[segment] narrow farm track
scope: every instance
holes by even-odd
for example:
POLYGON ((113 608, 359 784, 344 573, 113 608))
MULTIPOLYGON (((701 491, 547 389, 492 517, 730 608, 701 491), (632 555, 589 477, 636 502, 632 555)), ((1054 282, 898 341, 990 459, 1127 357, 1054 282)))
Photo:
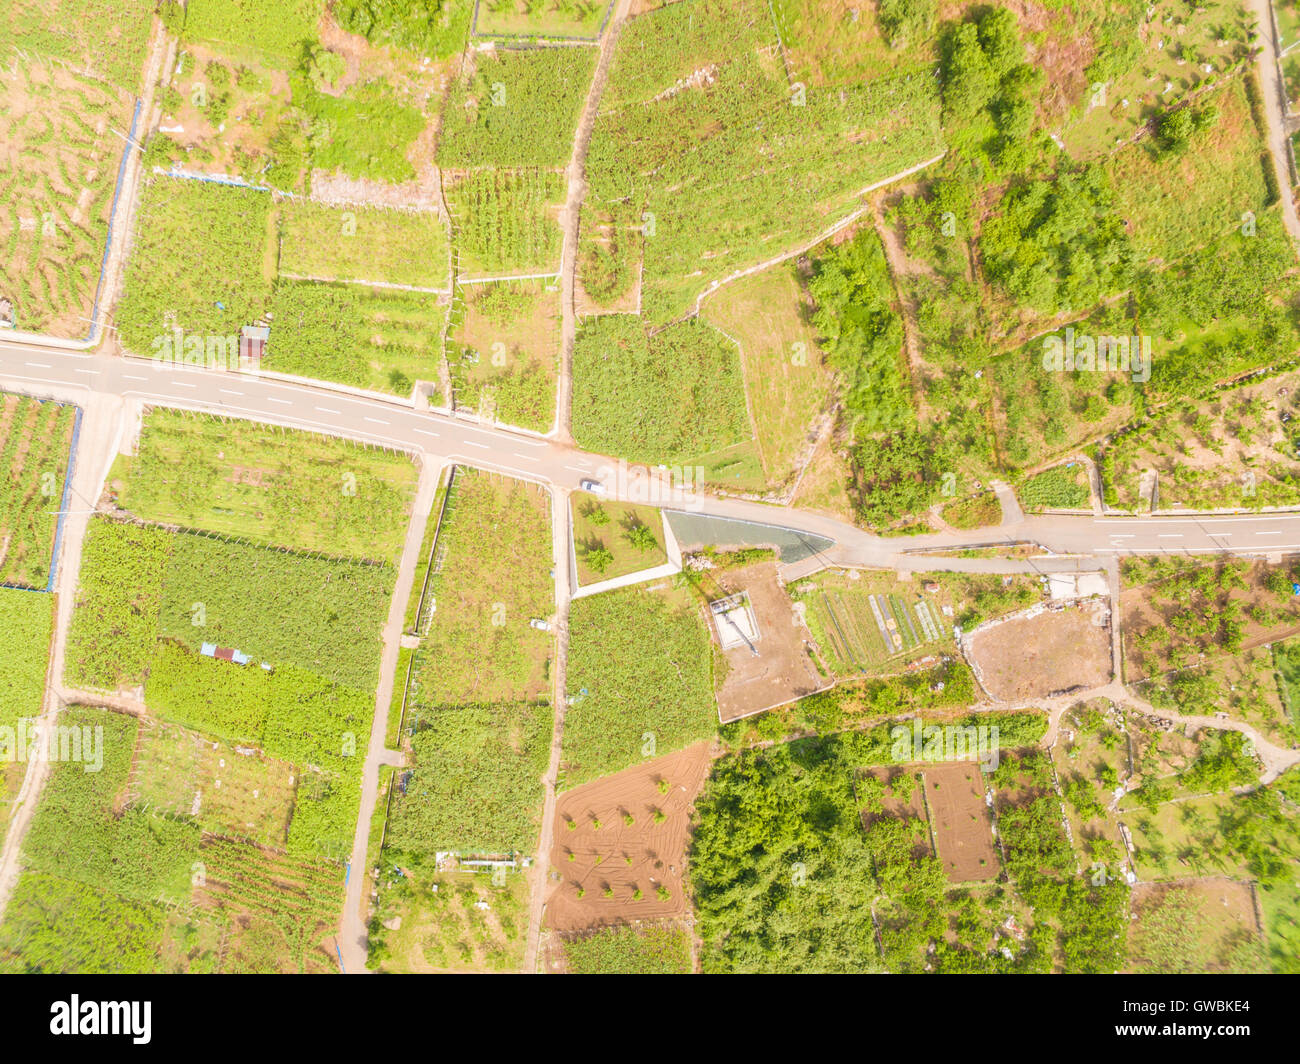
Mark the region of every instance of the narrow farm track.
MULTIPOLYGON (((94 394, 82 401, 83 417, 73 471, 68 513, 64 517, 63 534, 55 586, 55 615, 45 692, 39 726, 43 733, 56 724, 60 710, 76 701, 78 692, 62 688, 68 636, 75 603, 83 545, 93 509, 102 491, 109 465, 119 446, 125 421, 125 402, 94 394)), ((30 762, 14 804, 0 859, 0 922, 19 877, 21 848, 49 773, 49 762, 40 757, 30 762)))
POLYGON ((368 863, 374 855, 367 854, 370 827, 377 800, 380 765, 399 763, 401 757, 386 749, 387 728, 407 607, 427 526, 442 473, 442 465, 426 461, 422 465, 388 616, 383 632, 383 647, 373 721, 362 778, 361 801, 350 859, 339 945, 339 952, 345 972, 356 974, 367 972, 369 898, 366 888, 371 882, 368 863))
POLYGON ((562 217, 563 232, 561 270, 562 303, 561 362, 558 386, 557 421, 553 437, 572 445, 571 413, 572 401, 572 359, 577 327, 575 297, 577 252, 581 210, 586 191, 585 172, 586 158, 617 41, 629 11, 631 0, 618 0, 600 47, 597 64, 575 135, 573 150, 566 172, 567 194, 562 217))
POLYGON ((550 854, 554 843, 553 824, 566 709, 567 659, 569 644, 569 618, 572 593, 568 562, 569 522, 569 493, 561 489, 552 489, 552 506, 553 558, 555 568, 556 634, 553 682, 554 719, 548 766, 543 782, 545 791, 541 826, 530 906, 524 965, 524 971, 531 973, 537 972, 540 935, 550 874, 550 854))

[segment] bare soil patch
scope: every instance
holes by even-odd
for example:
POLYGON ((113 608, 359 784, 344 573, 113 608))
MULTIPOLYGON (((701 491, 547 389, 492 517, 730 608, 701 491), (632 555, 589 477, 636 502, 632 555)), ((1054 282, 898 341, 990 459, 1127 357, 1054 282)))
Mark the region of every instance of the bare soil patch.
POLYGON ((712 758, 710 744, 703 742, 560 794, 555 812, 552 863, 562 882, 551 888, 546 911, 547 927, 559 932, 678 916, 690 910, 682 884, 693 803, 707 775, 712 758))
POLYGON ((1068 606, 1041 608, 978 629, 964 640, 967 656, 988 693, 999 701, 1029 700, 1103 685, 1111 679, 1110 625, 1109 608, 1104 602, 1094 600, 1068 606))
POLYGON ((1153 917, 1163 904, 1191 905, 1204 921, 1205 942, 1215 959, 1206 971, 1223 970, 1219 960, 1230 954, 1235 944, 1261 935, 1253 884, 1225 878, 1213 878, 1135 885, 1131 898, 1131 911, 1134 917, 1130 924, 1129 939, 1130 963, 1141 969, 1140 943, 1144 920, 1153 917))
MULTIPOLYGON (((795 611, 790 597, 779 581, 776 562, 766 562, 720 573, 715 579, 725 593, 747 592, 760 636, 754 644, 757 656, 744 644, 722 652, 730 668, 717 697, 720 719, 725 723, 780 705, 813 692, 825 686, 806 650, 812 638, 795 611)), ((713 629, 712 634, 716 641, 719 633, 713 629)))

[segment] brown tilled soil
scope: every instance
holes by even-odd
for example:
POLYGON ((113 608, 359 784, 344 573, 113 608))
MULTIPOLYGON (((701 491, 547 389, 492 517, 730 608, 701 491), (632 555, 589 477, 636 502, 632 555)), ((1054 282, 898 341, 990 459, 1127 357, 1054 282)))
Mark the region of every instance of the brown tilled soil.
POLYGON ((676 753, 655 759, 559 795, 556 806, 552 863, 562 882, 552 888, 546 903, 546 927, 559 932, 576 931, 591 927, 678 916, 690 910, 682 885, 693 801, 704 782, 711 762, 710 743, 702 742, 676 753), (657 890, 666 886, 670 896, 660 900, 657 890), (657 810, 665 814, 662 823, 654 823, 657 810), (667 781, 667 793, 660 790, 660 781, 667 781), (639 901, 632 896, 638 888, 643 893, 639 901), (630 814, 634 822, 628 826, 624 817, 630 814))
POLYGON ((717 574, 717 583, 729 593, 748 591, 760 634, 755 646, 759 653, 756 658, 744 644, 724 652, 730 667, 717 698, 721 721, 729 722, 812 693, 825 685, 804 649, 811 637, 794 613, 791 600, 779 581, 776 562, 767 562, 717 574))
POLYGON ((939 858, 950 882, 961 883, 993 880, 999 870, 998 854, 993 840, 990 813, 985 801, 985 787, 979 763, 963 761, 929 765, 923 768, 924 792, 939 858))
POLYGON ((1106 684, 1111 679, 1111 649, 1105 604, 1085 602, 1079 606, 1017 618, 987 627, 976 633, 969 641, 969 653, 990 696, 1003 702, 1041 698, 1076 688, 1090 688, 1106 684))

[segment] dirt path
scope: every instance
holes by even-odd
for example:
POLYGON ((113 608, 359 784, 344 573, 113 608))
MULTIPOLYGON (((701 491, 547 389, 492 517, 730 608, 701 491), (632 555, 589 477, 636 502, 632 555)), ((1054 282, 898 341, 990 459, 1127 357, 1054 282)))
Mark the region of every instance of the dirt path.
POLYGON ((916 303, 903 285, 902 278, 919 272, 909 268, 907 255, 896 230, 886 223, 879 199, 873 203, 873 218, 875 230, 881 241, 900 311, 913 400, 919 419, 924 423, 929 422, 929 412, 925 400, 925 365, 920 342, 916 303))
MULTIPOLYGON (((54 725, 67 697, 77 694, 62 688, 69 629, 75 602, 83 546, 92 511, 101 493, 112 458, 116 455, 126 421, 126 405, 122 400, 90 395, 82 403, 83 414, 64 527, 55 588, 55 621, 40 726, 43 732, 54 725)), ((48 775, 48 761, 40 759, 30 762, 14 804, 0 859, 0 922, 20 872, 19 858, 22 844, 48 775)))
POLYGON ((362 779, 361 801, 350 861, 339 941, 339 950, 345 972, 357 974, 365 973, 368 941, 367 925, 369 898, 365 888, 371 883, 367 850, 371 823, 377 799, 380 764, 400 764, 400 755, 386 749, 387 727, 407 606, 426 529, 444 467, 425 461, 422 465, 411 517, 409 522, 388 617, 383 632, 383 648, 373 723, 362 779))
POLYGON ((561 360, 555 438, 571 444, 572 360, 576 331, 576 306, 575 302, 576 264, 581 206, 586 193, 585 164, 593 130, 616 45, 632 0, 618 0, 602 43, 597 64, 575 135, 573 150, 566 172, 568 186, 565 206, 561 214, 563 232, 561 265, 562 313, 561 360))
POLYGON ((1280 197, 1284 224, 1295 245, 1300 249, 1300 222, 1292 194, 1283 92, 1272 8, 1269 0, 1249 0, 1248 9, 1257 19, 1262 46, 1257 57, 1259 80, 1262 88, 1269 150, 1272 160, 1280 197))
POLYGON ((556 635, 553 700, 555 708, 552 738, 547 772, 543 780, 545 791, 541 831, 535 865, 524 964, 524 971, 537 973, 540 935, 550 874, 550 853, 554 843, 553 826, 566 706, 567 661, 571 588, 569 582, 568 549, 569 492, 556 488, 552 493, 553 556, 555 565, 556 635))

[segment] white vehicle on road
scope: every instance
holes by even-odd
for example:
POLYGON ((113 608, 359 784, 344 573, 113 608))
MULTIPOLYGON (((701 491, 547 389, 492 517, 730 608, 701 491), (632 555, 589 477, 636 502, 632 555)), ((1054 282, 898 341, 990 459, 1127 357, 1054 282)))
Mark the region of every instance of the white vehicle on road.
POLYGON ((582 479, 579 486, 582 490, 595 495, 603 496, 607 494, 607 490, 602 482, 587 479, 582 479))

